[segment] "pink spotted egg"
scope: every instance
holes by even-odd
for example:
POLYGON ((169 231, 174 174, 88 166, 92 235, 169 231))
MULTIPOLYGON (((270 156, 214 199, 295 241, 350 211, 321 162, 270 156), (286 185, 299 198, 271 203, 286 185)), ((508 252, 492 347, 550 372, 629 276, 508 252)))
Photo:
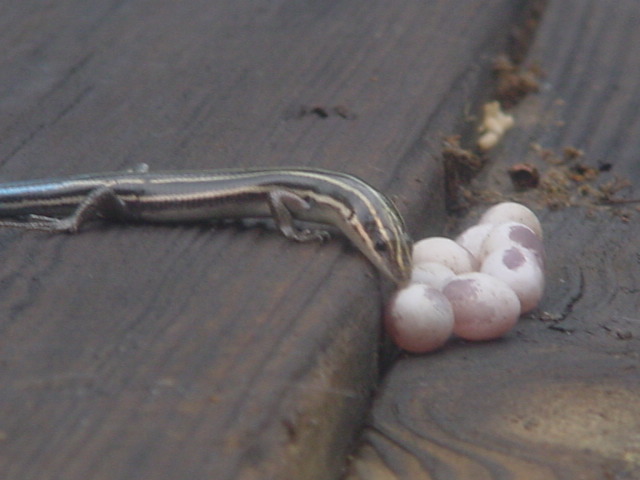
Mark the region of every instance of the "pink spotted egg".
POLYGON ((444 286, 443 293, 452 305, 454 316, 454 325, 453 330, 456 335, 464 339, 474 341, 488 340, 498 338, 507 333, 516 323, 520 314, 520 302, 516 294, 507 284, 500 280, 484 273, 474 272, 456 276, 444 286))

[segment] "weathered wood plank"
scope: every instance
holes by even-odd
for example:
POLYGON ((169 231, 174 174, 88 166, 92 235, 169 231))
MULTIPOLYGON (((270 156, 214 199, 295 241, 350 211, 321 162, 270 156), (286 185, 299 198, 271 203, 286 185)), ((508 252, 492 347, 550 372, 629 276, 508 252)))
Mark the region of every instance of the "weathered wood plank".
MULTIPOLYGON (((602 205, 602 199, 639 197, 640 112, 637 106, 640 88, 640 5, 634 1, 551 1, 527 61, 539 63, 546 74, 540 94, 530 96, 513 111, 517 123, 497 152, 492 153, 492 163, 472 187, 479 199, 512 198, 532 205, 542 216, 548 254, 547 290, 540 311, 523 319, 504 340, 477 345, 455 341, 435 356, 404 358, 392 368, 378 397, 360 449, 352 464, 351 479, 578 479, 638 478, 640 471, 640 321, 638 317, 640 278, 639 260, 640 216, 635 204, 602 205), (537 167, 543 176, 540 187, 523 193, 514 190, 507 172, 510 166, 525 161, 537 167), (610 186, 617 176, 631 184, 628 188, 612 193, 610 186), (585 153, 575 159, 576 149, 585 153)), ((485 206, 478 206, 465 220, 470 223, 485 206)))
MULTIPOLYGON (((378 281, 365 261, 338 241, 323 245, 294 245, 269 232, 231 229, 97 226, 75 237, 2 231, 0 391, 0 470, 4 479, 335 478, 368 403, 377 375, 380 304, 378 281)), ((435 159, 441 133, 452 131, 487 86, 489 63, 524 1, 334 1, 105 1, 44 3, 30 0, 0 5, 0 105, 0 164, 3 178, 16 179, 122 169, 144 161, 154 170, 290 164, 339 169, 355 173, 396 198, 415 235, 437 230, 443 224, 442 171, 435 159)))

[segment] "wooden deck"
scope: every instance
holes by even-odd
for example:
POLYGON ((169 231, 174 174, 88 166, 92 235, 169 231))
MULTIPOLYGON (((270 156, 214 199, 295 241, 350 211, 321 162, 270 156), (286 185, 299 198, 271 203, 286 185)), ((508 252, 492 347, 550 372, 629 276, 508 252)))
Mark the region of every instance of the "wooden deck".
MULTIPOLYGON (((504 144, 491 154, 491 163, 471 186, 475 198, 486 201, 508 198, 525 202, 539 211, 545 229, 548 265, 546 294, 539 311, 522 319, 518 327, 502 341, 479 344, 454 343, 435 355, 404 358, 393 365, 380 390, 348 479, 548 479, 640 479, 640 261, 639 252, 640 224, 639 202, 624 203, 615 199, 639 199, 640 159, 640 62, 639 3, 629 2, 550 1, 525 64, 538 64, 544 72, 539 94, 529 96, 512 111, 517 125, 507 134, 504 144), (516 192, 507 174, 510 167, 522 161, 537 167, 543 179, 538 189, 516 192)), ((470 224, 484 207, 479 205, 461 223, 470 224)))
POLYGON ((40 2, 30 0, 0 4, 0 176, 8 180, 125 169, 144 161, 154 170, 289 165, 328 167, 357 174, 394 198, 415 237, 454 232, 472 221, 489 201, 512 197, 533 206, 543 218, 548 249, 548 288, 542 306, 503 340, 475 345, 455 341, 433 356, 398 356, 380 333, 381 308, 390 288, 360 255, 338 238, 324 245, 290 243, 273 232, 258 229, 96 225, 75 236, 1 230, 0 319, 0 478, 9 480, 260 479, 492 479, 628 479, 640 477, 640 359, 638 203, 617 201, 637 198, 640 173, 640 5, 634 0, 448 0, 385 2, 376 0, 212 2, 132 1, 40 2), (462 216, 447 214, 442 138, 460 134, 463 148, 473 144, 479 106, 497 96, 493 62, 500 53, 540 68, 542 88, 511 109, 517 123, 472 183, 460 186, 470 208, 462 216), (542 171, 545 187, 515 193, 506 171, 511 164, 527 161, 542 171))

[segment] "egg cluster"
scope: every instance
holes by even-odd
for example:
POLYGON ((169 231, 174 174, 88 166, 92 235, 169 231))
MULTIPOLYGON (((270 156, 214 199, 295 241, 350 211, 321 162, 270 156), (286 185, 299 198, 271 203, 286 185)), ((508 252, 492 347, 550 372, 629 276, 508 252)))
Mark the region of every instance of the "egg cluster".
POLYGON ((426 238, 416 243, 413 250, 413 270, 410 284, 396 292, 389 303, 385 317, 386 330, 397 345, 410 352, 421 353, 432 351, 442 346, 453 334, 469 341, 482 341, 501 337, 515 325, 520 315, 534 309, 542 297, 544 286, 544 254, 541 225, 535 214, 525 206, 510 201, 496 205, 485 212, 477 224, 466 230, 454 240, 441 237, 426 238))

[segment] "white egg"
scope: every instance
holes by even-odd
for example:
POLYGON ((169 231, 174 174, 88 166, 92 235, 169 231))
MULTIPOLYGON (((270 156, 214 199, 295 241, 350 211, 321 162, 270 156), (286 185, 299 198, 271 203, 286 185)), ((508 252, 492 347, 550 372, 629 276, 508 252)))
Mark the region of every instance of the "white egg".
POLYGON ((421 284, 413 284, 396 292, 387 309, 385 317, 385 327, 388 334, 399 347, 412 353, 423 353, 435 350, 443 345, 452 334, 454 319, 452 308, 446 297, 439 291, 432 287, 421 284))
POLYGON ((461 233, 455 240, 458 244, 467 249, 476 259, 480 258, 482 243, 490 231, 494 228, 493 224, 485 223, 487 224, 480 224, 472 226, 461 233))
POLYGON ((501 250, 512 246, 516 246, 533 252, 538 260, 543 269, 545 255, 542 241, 535 233, 532 229, 520 223, 514 222, 508 222, 495 226, 486 237, 482 245, 479 260, 482 263, 486 257, 494 251, 501 250))
POLYGON ((501 250, 497 250, 488 255, 483 262, 480 271, 503 281, 515 292, 519 299, 521 306, 521 313, 527 313, 537 306, 542 296, 544 288, 544 274, 537 258, 531 251, 516 246, 512 246, 501 250))
POLYGON ((441 290, 446 282, 456 274, 449 268, 442 264, 433 262, 425 262, 413 266, 411 279, 411 283, 419 283, 431 286, 439 290, 441 290))
POLYGON ((431 262, 439 263, 444 265, 451 269, 456 274, 464 273, 476 270, 479 266, 479 262, 475 258, 469 251, 452 240, 444 237, 429 237, 415 243, 413 247, 413 264, 417 265, 422 263, 431 262))
POLYGON ((460 337, 468 340, 477 341, 499 338, 509 331, 516 323, 520 314, 520 302, 514 291, 502 281, 484 273, 473 272, 456 276, 447 283, 443 289, 443 293, 451 303, 454 314, 454 333, 460 337))
POLYGON ((485 224, 487 223, 496 225, 508 222, 516 222, 524 224, 533 230, 541 240, 543 237, 543 231, 540 222, 534 212, 525 206, 521 204, 513 202, 504 202, 493 206, 486 211, 481 217, 477 224, 485 224))

